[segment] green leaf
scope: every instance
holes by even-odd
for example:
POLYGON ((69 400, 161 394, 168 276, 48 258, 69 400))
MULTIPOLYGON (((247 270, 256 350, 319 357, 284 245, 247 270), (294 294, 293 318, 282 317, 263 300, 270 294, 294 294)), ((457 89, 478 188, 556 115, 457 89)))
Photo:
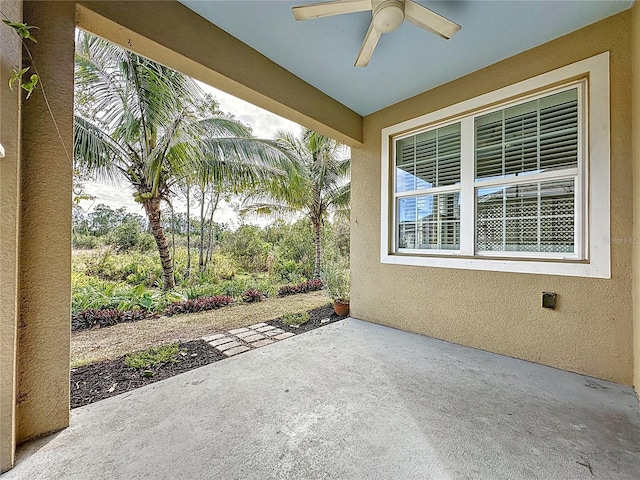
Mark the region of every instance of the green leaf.
POLYGON ((31 26, 25 23, 14 22, 4 19, 3 18, 2 22, 15 30, 21 38, 26 39, 32 40, 33 42, 37 43, 37 41, 31 34, 30 30, 35 29, 40 29, 35 26, 31 26))
POLYGON ((27 100, 31 95, 39 80, 38 76, 36 74, 32 74, 29 82, 24 82, 21 84, 21 88, 22 88, 28 92, 27 97, 26 96, 27 100))
POLYGON ((16 83, 21 84, 23 75, 30 69, 30 67, 26 67, 26 68, 19 70, 11 69, 11 76, 9 80, 9 87, 12 91, 13 89, 13 85, 16 83))

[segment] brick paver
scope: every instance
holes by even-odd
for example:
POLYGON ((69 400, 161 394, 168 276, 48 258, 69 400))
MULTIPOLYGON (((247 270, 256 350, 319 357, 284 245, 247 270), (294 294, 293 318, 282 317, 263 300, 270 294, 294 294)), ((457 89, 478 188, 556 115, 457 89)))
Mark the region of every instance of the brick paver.
POLYGON ((248 328, 252 329, 256 330, 255 329, 267 326, 269 326, 265 323, 260 323, 249 326, 248 328))
POLYGON ((267 332, 264 332, 265 335, 270 336, 275 336, 286 332, 282 329, 276 328, 275 329, 267 332))
POLYGON ((216 339, 216 340, 209 342, 210 345, 216 347, 219 345, 221 345, 235 340, 231 337, 225 336, 224 337, 216 339))
POLYGON ((216 334, 214 335, 203 337, 203 340, 209 342, 222 338, 226 336, 225 334, 216 334))
POLYGON ((257 328, 255 330, 262 333, 265 332, 276 329, 276 327, 268 325, 263 327, 257 328))
POLYGON ((216 346, 215 348, 219 350, 220 351, 225 351, 230 349, 241 345, 239 342, 235 341, 231 341, 231 342, 216 346))
POLYGON ((253 342, 264 339, 266 338, 262 335, 260 334, 256 334, 254 335, 243 338, 243 340, 250 343, 253 342))
POLYGON ((246 327, 238 328, 230 330, 225 333, 218 333, 203 337, 201 338, 228 357, 236 355, 253 349, 262 347, 290 337, 295 336, 295 334, 262 322, 246 327))
POLYGON ((239 333, 246 332, 248 331, 248 328, 243 328, 245 327, 231 330, 228 331, 229 334, 235 335, 239 333))
POLYGON ((242 332, 235 335, 237 337, 243 339, 247 337, 252 336, 257 334, 255 330, 247 330, 246 332, 242 332))
POLYGON ((250 347, 244 346, 245 345, 241 345, 227 350, 223 352, 224 354, 225 355, 229 357, 250 350, 250 347))

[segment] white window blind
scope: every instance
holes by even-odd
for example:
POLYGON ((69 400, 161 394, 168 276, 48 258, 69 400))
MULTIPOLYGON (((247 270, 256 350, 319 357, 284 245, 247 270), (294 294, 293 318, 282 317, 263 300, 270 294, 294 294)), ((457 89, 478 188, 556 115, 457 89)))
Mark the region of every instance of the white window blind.
POLYGON ((396 144, 396 176, 395 189, 397 193, 396 208, 396 216, 398 220, 397 237, 397 245, 399 249, 438 250, 458 250, 460 243, 460 151, 461 145, 460 124, 456 123, 398 140, 396 144))
POLYGON ((516 252, 575 253, 575 178, 577 174, 579 138, 578 91, 577 87, 475 118, 475 180, 489 180, 489 185, 482 188, 476 188, 476 251, 481 252, 516 252), (543 182, 511 185, 513 177, 538 174, 552 172, 543 182))
POLYGON ((574 85, 519 103, 480 114, 467 116, 465 120, 398 138, 395 142, 395 184, 396 248, 398 252, 425 251, 443 251, 473 255, 493 255, 536 254, 541 257, 576 254, 576 195, 579 178, 579 146, 580 142, 579 85, 574 85), (461 248, 461 230, 475 236, 461 248), (462 204, 474 209, 469 215, 461 215, 462 204), (474 163, 471 170, 460 168, 464 161, 474 163), (475 199, 471 204, 460 202, 463 196, 475 199), (464 182, 461 175, 465 170, 472 178, 464 182), (473 158, 462 158, 462 151, 469 152, 473 158), (461 229, 461 219, 471 225, 461 229))

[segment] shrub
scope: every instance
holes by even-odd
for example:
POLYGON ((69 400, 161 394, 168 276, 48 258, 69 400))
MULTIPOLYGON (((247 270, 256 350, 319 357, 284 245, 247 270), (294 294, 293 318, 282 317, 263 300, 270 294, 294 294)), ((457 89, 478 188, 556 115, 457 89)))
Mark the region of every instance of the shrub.
POLYGON ((302 282, 297 284, 289 285, 285 285, 281 287, 278 291, 278 296, 284 296, 302 293, 307 293, 307 292, 320 290, 324 287, 322 280, 318 279, 313 279, 313 280, 302 282))
POLYGON ((287 314, 282 317, 282 322, 287 325, 300 325, 308 321, 311 318, 308 312, 303 313, 287 314))
POLYGON ((174 343, 172 344, 153 347, 141 352, 130 354, 125 357, 125 364, 132 368, 141 369, 165 363, 177 363, 177 356, 180 352, 180 348, 178 344, 174 343))
POLYGON ((248 303, 258 302, 262 301, 265 297, 265 295, 261 292, 257 290, 253 289, 250 289, 243 292, 242 297, 243 302, 248 303))
POLYGON ((95 309, 89 308, 73 315, 71 324, 73 331, 88 329, 96 327, 102 328, 125 322, 132 322, 142 320, 146 318, 154 318, 157 316, 140 310, 134 310, 122 311, 116 308, 95 309))
POLYGON ((72 236, 72 242, 73 248, 80 249, 94 249, 96 248, 101 244, 98 238, 94 236, 86 234, 76 233, 74 232, 72 236))
POLYGON ((331 262, 329 262, 325 265, 323 275, 328 295, 334 300, 345 302, 349 302, 350 296, 350 272, 348 264, 347 265, 331 262))
POLYGON ((233 298, 225 295, 218 296, 190 299, 179 302, 175 302, 167 306, 164 311, 164 314, 169 316, 181 313, 191 313, 221 308, 222 307, 233 303, 233 298))

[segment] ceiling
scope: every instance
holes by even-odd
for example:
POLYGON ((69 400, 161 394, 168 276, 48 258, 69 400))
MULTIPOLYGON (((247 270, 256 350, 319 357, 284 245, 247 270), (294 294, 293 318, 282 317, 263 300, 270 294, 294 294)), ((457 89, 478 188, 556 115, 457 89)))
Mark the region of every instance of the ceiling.
POLYGON ((371 12, 362 12, 298 22, 294 20, 291 10, 292 6, 315 2, 278 0, 180 0, 184 5, 336 100, 363 116, 487 66, 629 8, 633 5, 633 0, 511 1, 480 0, 458 1, 417 1, 423 5, 461 25, 461 31, 448 41, 405 21, 396 31, 382 35, 369 66, 362 68, 353 66, 371 19, 371 12))

